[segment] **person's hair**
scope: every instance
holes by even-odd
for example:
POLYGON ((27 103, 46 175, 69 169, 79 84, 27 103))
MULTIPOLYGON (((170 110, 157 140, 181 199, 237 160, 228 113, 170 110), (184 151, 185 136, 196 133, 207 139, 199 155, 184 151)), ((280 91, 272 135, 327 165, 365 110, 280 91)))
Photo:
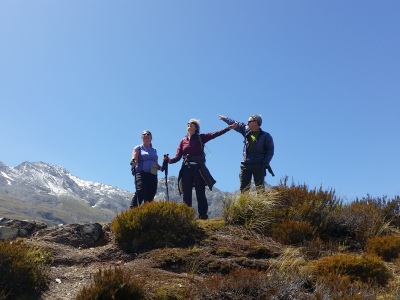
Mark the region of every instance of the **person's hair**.
MULTIPOLYGON (((148 130, 144 130, 141 135, 142 136, 144 136, 142 135, 146 133, 149 134, 152 139, 152 133, 148 130)), ((152 147, 152 143, 150 143, 150 147, 152 147)))
POLYGON ((262 120, 261 115, 252 115, 250 116, 251 120, 257 121, 258 125, 261 126, 262 122, 262 120))
POLYGON ((144 130, 142 133, 142 135, 146 133, 150 134, 151 135, 152 135, 150 131, 148 130, 144 130))
POLYGON ((199 120, 195 119, 191 118, 193 119, 190 119, 188 123, 190 123, 194 124, 194 125, 196 129, 196 131, 194 132, 199 133, 200 131, 200 127, 199 120))

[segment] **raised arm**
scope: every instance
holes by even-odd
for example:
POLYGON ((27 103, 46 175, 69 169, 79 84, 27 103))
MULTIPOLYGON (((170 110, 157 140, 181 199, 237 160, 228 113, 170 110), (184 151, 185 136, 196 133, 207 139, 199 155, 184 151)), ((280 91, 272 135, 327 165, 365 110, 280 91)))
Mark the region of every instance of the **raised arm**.
POLYGON ((219 119, 223 121, 229 125, 237 124, 238 125, 231 129, 233 129, 244 136, 245 136, 247 127, 247 125, 241 122, 236 121, 230 118, 225 116, 219 115, 219 119))
POLYGON ((214 132, 204 134, 200 134, 201 141, 204 143, 206 143, 211 140, 224 134, 232 129, 233 129, 238 125, 232 124, 225 128, 214 132))

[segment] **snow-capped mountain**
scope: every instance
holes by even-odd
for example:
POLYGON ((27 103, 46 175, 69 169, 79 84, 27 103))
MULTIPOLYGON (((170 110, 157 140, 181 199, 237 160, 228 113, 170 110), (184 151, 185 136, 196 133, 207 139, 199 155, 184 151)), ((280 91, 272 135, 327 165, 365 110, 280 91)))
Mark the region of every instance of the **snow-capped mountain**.
MULTIPOLYGON (((0 217, 14 218, 19 217, 44 220, 50 223, 97 222, 110 221, 119 213, 129 208, 130 203, 133 193, 111 186, 78 178, 60 166, 52 166, 43 162, 25 162, 15 167, 9 167, 0 162, 0 217)), ((206 191, 209 207, 210 217, 216 217, 221 215, 221 203, 224 193, 213 187, 213 191, 206 191)), ((179 195, 176 176, 169 176, 168 181, 169 200, 181 202, 183 197, 179 195)), ((155 200, 166 200, 166 191, 165 178, 159 178, 158 191, 155 200)), ((193 208, 197 207, 195 194, 193 194, 193 208)))

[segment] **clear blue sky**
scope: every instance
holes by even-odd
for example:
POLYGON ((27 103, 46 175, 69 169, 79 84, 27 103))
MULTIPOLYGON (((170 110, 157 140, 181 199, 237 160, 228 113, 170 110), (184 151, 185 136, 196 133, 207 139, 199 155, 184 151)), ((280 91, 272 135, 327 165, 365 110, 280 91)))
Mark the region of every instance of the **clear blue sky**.
MULTIPOLYGON (((153 134, 153 144, 160 155, 167 153, 174 155, 179 141, 186 133, 186 123, 191 118, 199 118, 203 134, 226 127, 218 118, 219 113, 240 121, 246 121, 250 114, 261 114, 264 120, 262 128, 274 136, 275 154, 271 164, 277 176, 265 178, 269 184, 276 185, 285 175, 296 183, 306 184, 311 188, 335 189, 338 196, 351 200, 369 194, 375 197, 386 195, 392 197, 400 194, 400 118, 400 1, 338 0, 333 1, 310 0, 306 1, 262 0, 163 1, 34 0, 0 1, 0 161, 13 167, 25 161, 42 161, 63 167, 81 179, 99 182, 134 192, 134 185, 129 164, 133 147, 141 143, 141 131, 148 128, 153 134)), ((232 131, 207 143, 207 165, 217 181, 216 187, 227 193, 239 188, 238 172, 242 151, 242 136, 232 131)), ((179 163, 170 166, 169 175, 177 175, 180 167, 179 163)))

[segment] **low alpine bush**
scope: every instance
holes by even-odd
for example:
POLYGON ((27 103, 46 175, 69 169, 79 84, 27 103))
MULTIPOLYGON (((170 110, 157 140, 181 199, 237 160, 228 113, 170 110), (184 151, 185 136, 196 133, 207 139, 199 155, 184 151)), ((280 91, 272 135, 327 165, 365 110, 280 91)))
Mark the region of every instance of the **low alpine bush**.
POLYGON ((400 236, 390 235, 386 235, 382 236, 376 236, 369 239, 366 244, 365 251, 366 252, 371 254, 375 254, 382 258, 385 261, 390 262, 400 257, 400 236))
POLYGON ((12 241, 0 241, 0 299, 39 299, 41 294, 48 289, 50 279, 49 277, 50 265, 52 261, 51 255, 43 249, 33 245, 29 245, 24 241, 20 240, 12 241))
POLYGON ((266 283, 267 275, 263 272, 253 270, 241 269, 237 269, 224 276, 219 274, 212 275, 206 278, 198 287, 196 296, 192 295, 191 299, 229 299, 233 300, 252 299, 264 299, 267 287, 266 283))
POLYGON ((275 240, 283 244, 290 245, 298 245, 305 241, 312 241, 314 229, 308 222, 304 221, 288 220, 272 227, 271 233, 271 237, 275 240))
POLYGON ((131 299, 145 299, 145 293, 142 287, 144 283, 137 279, 133 278, 130 273, 121 268, 117 268, 113 269, 99 270, 94 276, 93 281, 90 286, 82 288, 78 294, 75 300, 87 300, 110 299, 120 300, 131 299))
POLYGON ((198 232, 198 226, 195 217, 195 213, 194 209, 184 204, 173 202, 162 202, 154 201, 123 212, 117 216, 112 222, 110 227, 115 236, 118 243, 129 252, 134 251, 148 250, 157 248, 183 246, 189 245, 193 243, 198 232))
POLYGON ((382 286, 386 285, 393 276, 392 274, 385 264, 378 256, 372 255, 366 255, 348 254, 344 253, 342 254, 336 254, 331 256, 327 256, 312 262, 311 267, 316 273, 317 275, 324 276, 334 275, 337 276, 348 276, 351 281, 360 281, 366 283, 376 283, 382 286))
POLYGON ((273 210, 272 215, 274 221, 271 225, 270 232, 288 232, 288 228, 278 228, 285 225, 287 221, 291 220, 299 222, 302 224, 301 222, 305 222, 309 224, 316 236, 324 237, 329 229, 328 221, 337 211, 341 209, 342 201, 335 196, 335 190, 311 189, 306 185, 287 184, 287 178, 281 180, 279 185, 273 188, 279 195, 279 205, 273 210))
POLYGON ((393 216, 386 204, 379 199, 375 199, 368 197, 361 199, 356 199, 354 202, 344 205, 343 210, 338 214, 336 218, 342 231, 347 233, 346 238, 356 242, 360 245, 361 248, 365 246, 366 241, 370 238, 387 232, 393 216))

